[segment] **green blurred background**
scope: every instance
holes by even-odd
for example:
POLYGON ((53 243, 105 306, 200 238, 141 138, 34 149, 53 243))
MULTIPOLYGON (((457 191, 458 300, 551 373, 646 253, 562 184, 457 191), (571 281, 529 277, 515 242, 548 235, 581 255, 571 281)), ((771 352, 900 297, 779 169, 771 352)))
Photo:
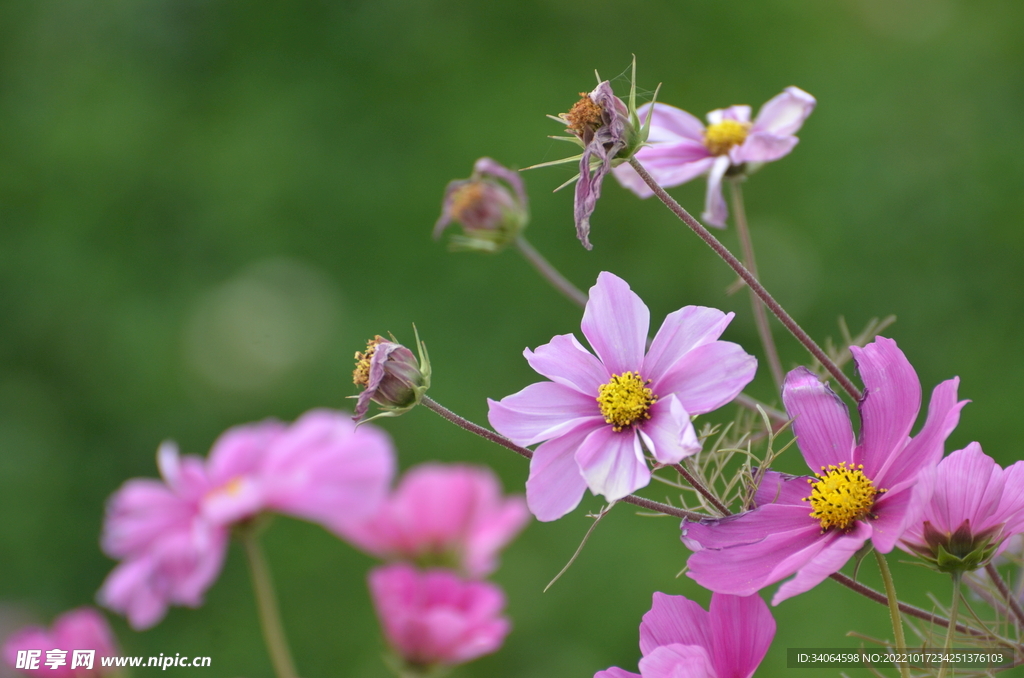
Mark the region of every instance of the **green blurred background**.
MULTIPOLYGON (((543 116, 566 110, 594 81, 594 68, 624 93, 631 54, 636 54, 640 89, 697 114, 735 103, 758 105, 793 84, 819 99, 794 152, 747 182, 746 197, 764 283, 818 340, 835 335, 840 314, 857 330, 872 316, 898 315, 890 330, 917 369, 926 390, 955 374, 969 405, 948 449, 976 440, 1004 464, 1020 457, 1024 255, 1024 6, 1017 0, 570 1, 377 0, 372 2, 165 0, 38 0, 0 3, 0 594, 3 626, 89 603, 113 564, 97 547, 105 500, 127 477, 156 475, 154 452, 165 437, 200 455, 230 425, 271 416, 291 420, 312 406, 350 407, 352 354, 377 332, 410 339, 413 321, 432 351, 436 399, 477 422, 486 420, 486 397, 500 398, 536 380, 520 351, 579 328, 580 311, 548 289, 517 255, 452 254, 429 238, 447 180, 467 176, 479 155, 519 168, 568 155, 574 148, 545 138, 561 129, 543 116)), ((495 579, 507 590, 515 629, 501 653, 457 670, 457 676, 588 676, 613 664, 636 670, 638 624, 655 590, 709 599, 689 578, 675 578, 687 558, 673 519, 640 518, 621 505, 604 521, 573 568, 546 594, 541 591, 571 555, 600 503, 588 496, 582 509, 553 524, 534 523, 507 551, 495 579)), ((641 202, 610 180, 593 219, 593 253, 582 250, 573 233, 571 191, 550 193, 574 172, 560 167, 526 173, 532 208, 531 240, 578 285, 588 288, 603 269, 625 277, 651 307, 654 321, 685 304, 711 305, 738 313, 726 337, 759 354, 746 294, 726 295, 733 276, 655 201, 641 202)), ((313 525, 279 517, 265 538, 298 668, 304 676, 384 676, 379 636, 363 580, 372 561, 313 525)), ((158 627, 137 635, 111 614, 125 653, 212 655, 212 675, 269 677, 242 552, 235 546, 201 610, 175 608, 158 627)), ((853 645, 849 629, 890 638, 885 609, 828 582, 774 609, 780 628, 759 676, 786 675, 785 647, 853 645)), ((396 441, 402 468, 430 459, 490 464, 510 490, 522 492, 527 464, 420 409, 384 424, 396 441)), ((895 566, 906 598, 928 607, 928 590, 948 601, 947 581, 910 566, 895 566)), ((702 210, 704 181, 672 191, 692 213, 702 210)), ((799 346, 776 328, 786 368, 807 360, 799 346)), ((764 368, 749 392, 777 403, 764 368)), ((798 471, 801 460, 792 454, 781 465, 798 471)))

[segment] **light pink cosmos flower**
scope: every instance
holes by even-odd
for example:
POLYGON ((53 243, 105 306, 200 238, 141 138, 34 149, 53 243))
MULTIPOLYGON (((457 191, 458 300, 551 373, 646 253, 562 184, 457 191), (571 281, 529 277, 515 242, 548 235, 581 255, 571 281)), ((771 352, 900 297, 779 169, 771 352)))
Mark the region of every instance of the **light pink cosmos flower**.
POLYGON ((37 669, 19 668, 18 671, 30 676, 48 676, 52 678, 92 678, 115 673, 116 669, 101 667, 101 658, 119 655, 114 635, 104 617, 96 609, 85 607, 69 611, 57 617, 50 630, 39 626, 32 626, 21 629, 13 634, 5 641, 2 651, 4 661, 12 668, 18 666, 18 652, 39 651, 37 669), (75 658, 74 650, 94 650, 91 664, 81 662, 82 658, 75 658), (65 655, 56 654, 53 658, 60 663, 47 664, 48 654, 51 650, 65 651, 65 655))
MULTIPOLYGON (((708 181, 705 209, 702 217, 710 226, 725 227, 728 211, 722 192, 722 182, 728 171, 748 163, 754 164, 777 160, 788 154, 799 141, 795 134, 815 107, 816 100, 806 92, 792 85, 763 105, 754 121, 750 123, 751 107, 744 104, 712 111, 707 116, 710 124, 707 128, 694 116, 680 109, 661 103, 654 103, 648 144, 634 155, 662 188, 676 186, 707 173, 708 181)), ((643 198, 652 196, 653 192, 629 165, 620 165, 612 170, 621 184, 643 198)), ((647 104, 638 108, 638 115, 645 120, 653 105, 647 104)))
POLYGON ((644 615, 640 628, 640 646, 643 657, 639 663, 640 675, 615 667, 596 673, 595 678, 750 678, 765 656, 775 634, 776 624, 764 601, 757 595, 745 597, 714 593, 708 610, 682 596, 671 596, 655 591, 651 610, 644 615))
POLYGON ((200 606, 205 592, 219 574, 225 557, 230 526, 268 510, 314 521, 336 532, 374 512, 385 497, 394 471, 394 454, 387 434, 369 425, 357 429, 347 413, 313 409, 291 425, 270 421, 236 427, 221 435, 207 459, 179 455, 174 443, 163 443, 158 453, 158 464, 163 480, 130 479, 110 498, 101 542, 105 554, 123 561, 110 573, 97 596, 102 604, 127 616, 134 629, 145 629, 161 621, 169 605, 200 606))
POLYGON ((485 577, 497 568, 497 554, 524 526, 529 517, 524 499, 520 496, 502 498, 500 482, 488 468, 428 463, 412 468, 405 475, 396 490, 373 516, 342 531, 347 539, 373 555, 386 559, 403 559, 426 565, 442 565, 456 568, 472 579, 485 577))
POLYGON ((927 559, 940 570, 951 572, 973 570, 983 566, 1007 547, 1009 538, 1024 531, 1024 461, 1019 461, 1004 470, 975 442, 943 459, 937 466, 923 471, 930 476, 915 489, 913 502, 921 506, 920 517, 904 533, 898 545, 902 549, 927 559), (933 486, 933 493, 925 491, 933 486))
POLYGON ((521 446, 542 443, 533 454, 527 486, 527 502, 532 513, 542 521, 556 520, 576 507, 587 487, 611 501, 621 499, 651 481, 644 449, 659 463, 670 464, 699 452, 700 446, 690 416, 709 412, 731 401, 754 376, 757 361, 736 344, 717 340, 734 316, 711 308, 687 306, 667 316, 645 355, 650 316, 647 307, 622 279, 604 271, 591 289, 581 328, 598 357, 590 353, 571 334, 556 336, 548 344, 523 352, 531 367, 552 381, 536 383, 498 402, 489 400, 489 421, 495 429, 521 446))
POLYGON ((405 662, 422 667, 461 664, 498 650, 510 629, 510 621, 500 614, 505 605, 505 598, 500 588, 490 583, 477 581, 464 581, 452 572, 441 569, 422 571, 406 564, 394 564, 371 570, 368 580, 372 599, 388 643, 405 662))
POLYGON ((960 410, 967 401, 957 401, 957 377, 941 383, 933 390, 926 424, 914 438, 908 437, 921 406, 921 387, 916 373, 893 340, 880 337, 863 348, 850 347, 866 389, 859 405, 861 420, 860 440, 856 442, 846 405, 810 371, 801 367, 787 374, 782 398, 791 417, 798 445, 809 467, 819 470, 815 478, 785 476, 770 471, 757 492, 755 510, 718 520, 682 523, 683 542, 695 552, 688 561, 689 575, 703 586, 717 592, 748 595, 794 574, 773 596, 773 605, 812 588, 842 567, 869 539, 880 553, 888 553, 919 512, 912 501, 916 484, 925 484, 928 475, 919 473, 941 460, 945 440, 958 423, 960 410))

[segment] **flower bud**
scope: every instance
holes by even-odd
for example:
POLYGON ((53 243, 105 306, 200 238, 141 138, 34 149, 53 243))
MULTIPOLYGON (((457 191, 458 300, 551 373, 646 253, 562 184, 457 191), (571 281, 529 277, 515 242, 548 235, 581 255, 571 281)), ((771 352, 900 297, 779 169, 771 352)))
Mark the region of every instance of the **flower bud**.
POLYGON ((977 534, 971 528, 970 520, 966 518, 953 533, 947 533, 935 528, 928 520, 922 524, 923 543, 907 544, 914 553, 926 561, 935 569, 942 572, 951 573, 973 571, 988 563, 1003 540, 1001 525, 977 534))
POLYGON ((446 188, 441 215, 434 228, 435 240, 454 221, 463 227, 463 234, 453 236, 450 245, 453 250, 474 250, 486 252, 497 252, 516 239, 529 220, 527 198, 522 180, 517 173, 506 168, 490 158, 483 157, 476 161, 472 176, 468 179, 450 181, 446 188))
POLYGON ((394 340, 390 341, 379 335, 370 340, 365 351, 355 353, 356 364, 353 374, 353 383, 365 389, 358 397, 353 420, 364 421, 371 400, 379 405, 383 411, 370 419, 380 416, 398 416, 418 405, 430 385, 430 365, 424 344, 419 340, 417 332, 416 339, 418 358, 407 348, 394 340))

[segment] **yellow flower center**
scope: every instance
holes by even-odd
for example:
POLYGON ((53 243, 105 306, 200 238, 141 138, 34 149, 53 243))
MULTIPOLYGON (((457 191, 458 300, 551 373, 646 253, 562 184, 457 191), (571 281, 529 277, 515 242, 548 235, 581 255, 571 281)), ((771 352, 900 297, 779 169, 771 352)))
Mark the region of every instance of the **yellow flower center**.
POLYGON ((474 181, 463 186, 458 189, 453 196, 450 210, 453 217, 458 221, 463 221, 467 213, 477 209, 483 198, 483 188, 481 182, 474 181))
POLYGON ((807 479, 812 486, 811 495, 803 500, 810 502, 813 509, 809 516, 819 520, 823 531, 835 527, 845 530, 854 522, 865 517, 874 517, 871 512, 876 494, 882 493, 887 490, 875 488, 872 481, 863 474, 863 465, 848 466, 842 461, 838 466, 830 465, 815 475, 817 479, 807 479))
POLYGON ((752 124, 728 119, 709 125, 704 134, 704 143, 710 154, 715 156, 724 155, 733 147, 744 142, 752 124))
POLYGON ((581 137, 589 130, 595 130, 603 125, 602 114, 604 109, 591 99, 587 92, 580 92, 581 99, 574 104, 570 111, 559 116, 568 123, 568 128, 581 137))
POLYGON ((614 431, 619 432, 639 421, 650 418, 649 409, 657 400, 651 389, 645 386, 651 381, 644 381, 638 373, 628 371, 619 375, 614 373, 609 382, 599 386, 597 400, 606 423, 612 424, 614 431))
POLYGON ((353 373, 353 383, 358 386, 365 387, 369 381, 370 362, 377 345, 388 340, 378 335, 367 342, 367 347, 365 352, 356 352, 355 355, 356 364, 353 373))

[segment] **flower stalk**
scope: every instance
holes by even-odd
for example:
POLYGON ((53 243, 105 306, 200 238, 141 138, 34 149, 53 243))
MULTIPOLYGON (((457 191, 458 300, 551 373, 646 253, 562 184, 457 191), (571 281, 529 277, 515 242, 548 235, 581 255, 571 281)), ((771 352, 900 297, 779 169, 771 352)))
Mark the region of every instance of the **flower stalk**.
POLYGON ((261 546, 259 542, 258 527, 251 525, 241 531, 241 538, 248 560, 264 638, 277 678, 297 678, 297 674, 284 631, 269 569, 261 546))
POLYGON ((569 281, 538 251, 521 235, 514 241, 516 247, 526 260, 537 270, 539 274, 564 296, 581 308, 585 307, 588 299, 587 295, 569 281))
MULTIPOLYGON (((897 651, 902 652, 907 648, 898 601, 892 576, 884 556, 874 549, 875 558, 880 570, 886 593, 893 629, 897 651)), ((905 662, 900 662, 900 670, 902 678, 910 678, 909 664, 905 662)), ((949 626, 951 635, 955 629, 955 615, 949 626)))
MULTIPOLYGON (((955 624, 958 614, 961 595, 962 572, 952 572, 953 589, 950 613, 950 624, 947 630, 944 646, 944 654, 949 654, 952 647, 955 634, 955 624)), ((937 678, 945 678, 948 674, 949 662, 943 661, 937 678)))

